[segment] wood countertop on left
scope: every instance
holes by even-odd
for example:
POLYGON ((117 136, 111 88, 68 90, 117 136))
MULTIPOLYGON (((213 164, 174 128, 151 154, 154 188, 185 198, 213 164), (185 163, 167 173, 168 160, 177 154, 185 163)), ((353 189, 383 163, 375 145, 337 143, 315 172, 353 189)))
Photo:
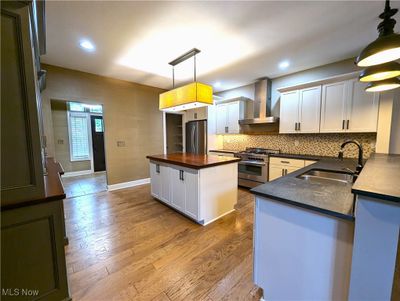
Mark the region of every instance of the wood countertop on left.
POLYGON ((44 177, 44 196, 36 199, 29 199, 21 201, 17 203, 7 203, 1 206, 1 210, 5 210, 18 208, 31 205, 48 202, 52 201, 65 199, 66 197, 60 176, 65 173, 60 163, 56 162, 54 158, 50 157, 46 157, 46 163, 47 173, 44 177))
POLYGON ((145 157, 148 159, 181 166, 194 169, 201 169, 221 165, 233 163, 238 162, 242 159, 234 157, 217 156, 211 155, 201 155, 189 153, 171 153, 173 154, 149 155, 145 157))

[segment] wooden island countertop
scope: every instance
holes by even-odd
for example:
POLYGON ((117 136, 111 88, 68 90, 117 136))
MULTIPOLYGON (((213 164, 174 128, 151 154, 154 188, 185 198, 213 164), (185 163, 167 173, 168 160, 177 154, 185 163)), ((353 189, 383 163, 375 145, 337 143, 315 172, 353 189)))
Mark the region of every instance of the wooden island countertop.
POLYGON ((194 169, 201 169, 221 165, 233 163, 238 162, 242 159, 238 158, 213 155, 201 155, 189 153, 171 153, 173 154, 149 155, 145 157, 148 159, 181 166, 194 169))

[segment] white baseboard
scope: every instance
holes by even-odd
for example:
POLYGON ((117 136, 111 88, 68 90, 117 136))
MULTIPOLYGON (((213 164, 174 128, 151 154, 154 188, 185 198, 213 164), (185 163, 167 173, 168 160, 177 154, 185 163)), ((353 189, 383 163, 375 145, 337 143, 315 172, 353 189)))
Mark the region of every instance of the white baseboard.
POLYGON ((91 174, 94 172, 91 170, 82 170, 82 171, 66 172, 61 176, 64 177, 71 177, 83 175, 91 174))
POLYGON ((146 178, 137 180, 134 181, 124 182, 116 184, 108 185, 108 191, 112 191, 127 188, 142 185, 150 183, 150 178, 146 178))

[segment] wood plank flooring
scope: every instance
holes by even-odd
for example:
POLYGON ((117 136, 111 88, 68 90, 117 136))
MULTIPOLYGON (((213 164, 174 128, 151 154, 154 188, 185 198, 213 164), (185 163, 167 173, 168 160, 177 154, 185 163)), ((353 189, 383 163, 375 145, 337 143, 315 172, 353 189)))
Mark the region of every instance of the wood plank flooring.
POLYGON ((137 187, 111 192, 104 192, 65 200, 66 226, 70 244, 66 247, 66 257, 70 291, 73 300, 169 300, 259 300, 262 291, 252 283, 252 255, 253 197, 247 190, 238 189, 238 202, 236 211, 205 227, 198 225, 151 197, 149 184, 137 187))
POLYGON ((91 174, 78 176, 66 177, 62 177, 62 181, 67 198, 87 195, 88 194, 101 192, 107 190, 106 173, 105 171, 103 172, 96 172, 91 174))

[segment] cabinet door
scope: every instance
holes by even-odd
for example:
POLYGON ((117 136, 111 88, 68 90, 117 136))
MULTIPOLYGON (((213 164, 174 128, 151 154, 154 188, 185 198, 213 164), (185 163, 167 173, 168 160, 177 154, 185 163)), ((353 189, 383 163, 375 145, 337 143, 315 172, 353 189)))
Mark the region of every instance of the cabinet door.
POLYGON ((171 188, 171 202, 170 204, 178 210, 184 212, 185 210, 185 194, 186 196, 185 182, 186 181, 182 180, 182 172, 183 174, 183 178, 184 180, 185 174, 185 172, 180 170, 181 169, 170 168, 171 188))
POLYGON ((346 82, 340 82, 324 85, 323 84, 322 91, 321 118, 320 132, 341 132, 345 131, 346 109, 346 100, 348 93, 347 94, 346 82))
POLYGON ((1 6, 1 137, 1 172, 3 176, 1 180, 1 205, 15 204, 21 201, 39 199, 44 196, 44 186, 42 156, 42 151, 40 142, 39 115, 37 106, 40 102, 37 83, 35 79, 37 75, 33 58, 33 42, 31 38, 30 12, 28 3, 13 1, 2 1, 1 6))
POLYGON ((303 167, 285 167, 284 174, 285 175, 286 175, 293 172, 298 170, 302 168, 303 167))
POLYGON ((348 81, 350 95, 348 105, 348 110, 346 126, 346 130, 350 132, 376 132, 377 130, 378 109, 379 103, 379 93, 371 93, 365 91, 366 83, 360 82, 356 79, 348 81))
POLYGON ((166 166, 160 166, 160 188, 161 186, 160 193, 160 200, 161 200, 167 203, 170 203, 170 168, 166 166))
POLYGON ((227 133, 227 104, 221 104, 216 106, 216 125, 217 123, 216 130, 217 134, 223 134, 227 133))
POLYGON ((227 105, 228 111, 227 117, 227 121, 228 133, 233 134, 238 134, 240 131, 239 123, 240 115, 240 103, 238 102, 232 102, 227 105))
POLYGON ((185 184, 186 189, 185 202, 185 213, 189 216, 197 220, 198 220, 199 210, 198 184, 198 173, 185 171, 183 175, 183 180, 185 184))
POLYGON ((299 112, 298 113, 299 99, 299 93, 296 89, 296 91, 286 92, 281 94, 280 107, 280 118, 279 133, 296 133, 296 123, 298 122, 298 118, 299 112))
POLYGON ((280 177, 283 176, 283 168, 281 166, 277 165, 270 165, 269 168, 269 181, 271 181, 280 177))
POLYGON ((302 133, 319 133, 320 117, 321 91, 321 86, 317 86, 309 88, 300 90, 299 95, 300 100, 299 109, 299 131, 302 133))
POLYGON ((160 199, 161 189, 161 180, 160 167, 159 165, 154 163, 150 163, 150 167, 151 185, 151 192, 152 196, 156 197, 156 198, 160 199))

